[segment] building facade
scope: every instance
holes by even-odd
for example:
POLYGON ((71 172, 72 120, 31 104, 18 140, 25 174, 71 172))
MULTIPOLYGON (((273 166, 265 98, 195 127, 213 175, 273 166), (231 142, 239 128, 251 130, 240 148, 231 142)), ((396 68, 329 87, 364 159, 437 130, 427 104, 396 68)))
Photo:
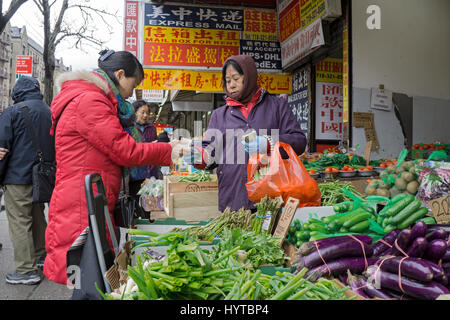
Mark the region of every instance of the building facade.
POLYGON ((11 49, 11 45, 10 24, 8 23, 3 31, 0 35, 0 114, 9 104, 9 98, 10 86, 9 77, 10 71, 11 49))

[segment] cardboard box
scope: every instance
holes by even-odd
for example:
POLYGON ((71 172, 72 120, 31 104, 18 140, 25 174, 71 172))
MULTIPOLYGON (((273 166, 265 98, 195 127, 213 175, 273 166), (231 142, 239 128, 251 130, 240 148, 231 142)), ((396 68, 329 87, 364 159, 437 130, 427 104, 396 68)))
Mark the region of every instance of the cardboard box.
POLYGON ((169 217, 173 217, 178 219, 182 219, 191 222, 197 222, 202 220, 206 220, 217 217, 221 214, 218 208, 218 187, 217 176, 213 174, 211 177, 214 181, 206 182, 177 182, 180 177, 178 176, 168 176, 164 177, 164 209, 169 217))

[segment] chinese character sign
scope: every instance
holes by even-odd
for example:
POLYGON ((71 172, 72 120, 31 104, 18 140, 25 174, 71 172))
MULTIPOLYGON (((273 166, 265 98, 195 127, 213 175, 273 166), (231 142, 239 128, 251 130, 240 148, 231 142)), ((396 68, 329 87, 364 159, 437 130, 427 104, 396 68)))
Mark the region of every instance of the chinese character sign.
POLYGON ((288 96, 288 104, 293 112, 298 122, 303 133, 308 137, 309 130, 310 126, 310 116, 311 94, 310 74, 311 72, 309 67, 307 67, 295 72, 292 77, 292 94, 288 96))
POLYGON ((139 45, 138 36, 138 32, 139 4, 137 1, 125 1, 124 28, 124 50, 132 53, 136 56, 138 56, 138 43, 139 45))
POLYGON ((311 24, 314 21, 323 15, 326 11, 326 7, 325 0, 300 0, 300 8, 301 24, 302 28, 304 28, 311 24))
MULTIPOLYGON (((143 81, 137 89, 160 90, 179 90, 212 91, 223 91, 222 82, 222 76, 221 72, 213 72, 189 70, 155 69, 144 69, 145 76, 143 81)), ((275 94, 287 94, 291 93, 292 87, 292 76, 285 74, 270 74, 258 73, 258 84, 264 88, 270 93, 275 94)))
POLYGON ((220 68, 229 56, 241 54, 249 54, 253 56, 259 69, 281 70, 281 58, 278 37, 276 14, 275 10, 252 10, 228 8, 206 7, 200 7, 192 5, 161 5, 145 3, 144 32, 145 36, 144 43, 144 65, 165 67, 180 66, 198 67, 204 69, 212 67, 220 68))
POLYGON ((283 42, 291 35, 296 31, 301 28, 300 9, 300 0, 291 0, 286 6, 283 10, 278 12, 279 25, 280 35, 280 41, 283 42))
POLYGON ((342 139, 343 129, 342 125, 343 115, 343 87, 342 83, 332 83, 316 82, 316 139, 321 140, 338 140, 342 139))

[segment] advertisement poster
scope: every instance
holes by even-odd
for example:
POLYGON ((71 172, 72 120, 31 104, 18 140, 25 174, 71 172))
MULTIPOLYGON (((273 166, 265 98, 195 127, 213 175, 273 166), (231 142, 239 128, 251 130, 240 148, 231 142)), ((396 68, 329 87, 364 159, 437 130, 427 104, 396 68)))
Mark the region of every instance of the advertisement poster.
POLYGON ((292 94, 288 96, 288 105, 292 110, 299 124, 302 131, 306 136, 307 138, 309 137, 310 123, 311 90, 311 72, 310 67, 306 67, 294 73, 292 77, 292 94))
POLYGON ((138 33, 139 5, 138 1, 126 1, 125 4, 124 27, 124 50, 133 53, 137 58, 139 50, 138 49, 139 42, 138 33))
POLYGON ((283 3, 279 3, 279 9, 278 14, 280 34, 280 41, 283 42, 291 35, 296 31, 301 28, 300 5, 300 0, 288 0, 283 3))

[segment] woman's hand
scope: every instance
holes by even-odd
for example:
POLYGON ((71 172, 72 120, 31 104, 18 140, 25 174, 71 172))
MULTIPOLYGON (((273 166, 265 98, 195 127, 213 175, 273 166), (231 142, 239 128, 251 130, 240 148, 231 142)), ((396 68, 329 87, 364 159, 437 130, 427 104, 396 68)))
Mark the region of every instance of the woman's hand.
POLYGON ((178 161, 180 157, 184 156, 182 155, 186 152, 186 148, 190 150, 190 145, 191 141, 189 140, 174 140, 168 143, 172 146, 172 150, 171 157, 173 163, 178 161))
POLYGON ((8 152, 9 152, 9 150, 5 148, 0 148, 0 160, 3 160, 8 152))

